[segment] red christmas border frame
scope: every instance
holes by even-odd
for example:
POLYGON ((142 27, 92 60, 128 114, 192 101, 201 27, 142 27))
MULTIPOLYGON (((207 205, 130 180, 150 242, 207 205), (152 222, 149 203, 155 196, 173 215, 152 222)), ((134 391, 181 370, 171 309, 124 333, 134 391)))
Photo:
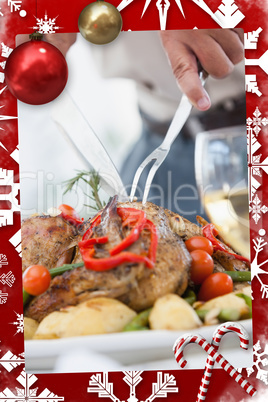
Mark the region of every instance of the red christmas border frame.
MULTIPOLYGON (((4 67, 9 50, 15 48, 15 38, 17 34, 33 32, 37 17, 42 18, 47 15, 51 18, 57 17, 57 25, 61 27, 58 32, 78 32, 77 23, 80 12, 91 0, 79 0, 69 3, 63 0, 0 0, 0 42, 2 49, 0 56, 0 185, 4 185, 3 176, 10 174, 15 178, 12 193, 13 204, 10 213, 11 224, 0 223, 0 395, 0 401, 40 400, 55 401, 85 401, 89 399, 96 402, 99 398, 97 393, 87 393, 93 373, 51 374, 26 374, 24 370, 24 341, 22 328, 19 324, 23 309, 21 295, 20 219, 19 207, 13 199, 19 200, 19 185, 17 101, 10 93, 4 83, 4 67), (9 285, 5 279, 11 270, 9 285)), ((252 271, 254 364, 251 368, 243 369, 242 373, 258 391, 255 400, 264 400, 268 393, 268 372, 265 368, 268 363, 268 280, 266 279, 268 255, 268 199, 268 139, 267 135, 268 115, 266 108, 268 96, 268 83, 267 79, 268 67, 268 34, 267 5, 265 0, 254 3, 249 0, 181 0, 184 17, 175 0, 162 0, 162 13, 168 7, 165 29, 222 28, 240 27, 244 29, 245 35, 247 122, 248 142, 248 163, 250 183, 250 212, 252 271), (222 16, 220 24, 213 19, 213 15, 222 16)), ((151 395, 153 383, 165 376, 171 376, 180 390, 166 394, 170 401, 195 401, 204 370, 169 370, 168 373, 148 371, 139 374, 141 383, 137 388, 137 398, 144 401, 151 395)), ((160 24, 159 11, 156 0, 151 0, 143 15, 145 0, 109 1, 120 10, 123 20, 123 30, 158 30, 164 26, 160 24)), ((216 369, 213 373, 206 401, 245 401, 251 398, 221 369, 216 369)), ((110 372, 106 379, 113 388, 113 394, 121 401, 128 399, 128 388, 122 372, 110 372)))

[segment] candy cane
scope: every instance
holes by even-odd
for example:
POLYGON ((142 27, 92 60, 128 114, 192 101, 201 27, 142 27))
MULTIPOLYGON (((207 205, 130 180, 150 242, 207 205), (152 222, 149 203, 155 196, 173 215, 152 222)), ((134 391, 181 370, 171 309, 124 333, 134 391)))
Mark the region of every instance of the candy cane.
POLYGON ((183 368, 187 363, 183 356, 183 349, 190 343, 195 343, 201 346, 212 358, 214 360, 237 382, 250 396, 254 396, 257 391, 253 387, 226 359, 220 354, 215 350, 214 346, 207 342, 205 338, 200 335, 185 334, 184 336, 177 339, 173 347, 174 354, 177 362, 183 368))
MULTIPOLYGON (((244 349, 248 349, 249 341, 249 337, 246 331, 243 326, 237 323, 228 322, 219 326, 215 331, 213 335, 212 344, 217 352, 222 338, 225 333, 229 332, 234 332, 239 336, 240 340, 240 347, 244 349)), ((199 391, 196 402, 200 402, 206 400, 206 395, 209 385, 211 376, 215 361, 213 360, 211 356, 208 356, 204 373, 200 384, 199 391)))

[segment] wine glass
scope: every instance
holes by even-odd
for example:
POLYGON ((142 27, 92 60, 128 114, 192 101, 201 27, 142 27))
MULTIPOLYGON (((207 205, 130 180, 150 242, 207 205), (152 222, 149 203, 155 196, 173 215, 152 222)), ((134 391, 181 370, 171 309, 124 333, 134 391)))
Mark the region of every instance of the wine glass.
POLYGON ((249 213, 248 190, 247 147, 246 126, 235 126, 203 132, 197 135, 195 153, 195 171, 197 184, 203 206, 205 211, 211 222, 215 224, 220 234, 226 242, 237 252, 248 258, 250 253, 249 238, 249 213))

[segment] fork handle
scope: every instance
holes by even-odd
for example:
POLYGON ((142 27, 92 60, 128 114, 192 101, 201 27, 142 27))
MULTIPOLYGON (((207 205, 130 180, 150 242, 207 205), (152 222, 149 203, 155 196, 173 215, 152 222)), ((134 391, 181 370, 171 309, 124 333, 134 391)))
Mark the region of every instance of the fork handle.
POLYGON ((166 135, 161 145, 161 148, 165 150, 169 150, 174 141, 180 133, 180 132, 184 125, 192 109, 192 105, 185 94, 183 94, 181 100, 170 125, 166 135))
MULTIPOLYGON (((187 96, 183 94, 170 126, 164 139, 160 146, 163 150, 169 150, 175 139, 176 139, 184 125, 192 109, 192 105, 187 96)), ((208 76, 207 72, 202 69, 199 74, 200 79, 203 87, 205 83, 208 76)))

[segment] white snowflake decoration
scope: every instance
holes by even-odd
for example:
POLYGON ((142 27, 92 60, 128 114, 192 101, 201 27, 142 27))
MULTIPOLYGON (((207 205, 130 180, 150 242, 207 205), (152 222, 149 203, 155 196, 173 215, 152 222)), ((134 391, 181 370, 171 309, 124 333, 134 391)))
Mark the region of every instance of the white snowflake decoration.
MULTIPOLYGON (((1 56, 5 58, 8 58, 11 53, 13 50, 13 49, 9 47, 2 42, 1 43, 1 56)), ((0 83, 4 83, 5 76, 3 72, 0 72, 0 83)), ((1 116, 0 114, 0 120, 6 120, 12 117, 6 116, 1 116)), ((0 66, 3 70, 5 67, 5 61, 4 61, 2 62, 1 62, 0 66)), ((1 89, 0 94, 2 93, 5 88, 3 89, 1 89)), ((0 14, 1 16, 1 11, 0 14)), ((3 107, 2 105, 1 107, 3 107)), ((12 118, 14 118, 13 116, 12 118)))
POLYGON ((23 314, 19 314, 15 312, 17 318, 18 319, 10 324, 12 324, 16 326, 17 327, 17 331, 16 331, 15 335, 19 333, 23 333, 24 331, 24 319, 23 314))
POLYGON ((14 151, 10 154, 10 157, 13 159, 18 163, 19 163, 19 150, 18 146, 17 146, 14 151))
POLYGON ((262 274, 268 274, 268 272, 262 269, 261 267, 266 264, 267 264, 268 260, 264 261, 265 262, 258 263, 258 257, 259 255, 267 244, 267 242, 263 240, 263 236, 265 236, 266 232, 264 229, 260 229, 259 234, 260 236, 253 240, 255 255, 255 256, 251 264, 251 279, 252 281, 255 276, 261 284, 261 288, 262 298, 268 298, 268 285, 265 285, 259 275, 262 274))
POLYGON ((261 33, 263 29, 260 26, 258 29, 244 34, 244 48, 248 50, 251 49, 257 49, 257 45, 260 33, 261 33))
POLYGON ((137 402, 136 393, 136 387, 142 380, 142 376, 141 378, 142 371, 126 371, 124 372, 125 376, 123 379, 129 386, 130 388, 130 397, 128 400, 128 402, 137 402))
POLYGON ((12 287, 15 281, 15 277, 12 272, 13 271, 10 271, 6 274, 4 273, 0 275, 0 281, 4 286, 5 284, 8 285, 10 287, 12 287))
POLYGON ((260 58, 256 59, 245 59, 245 65, 248 66, 259 66, 267 75, 268 73, 268 64, 267 66, 268 60, 268 49, 260 58))
POLYGON ((9 242, 13 245, 15 249, 18 253, 20 257, 22 256, 21 243, 21 229, 19 229, 19 231, 14 234, 9 240, 9 242))
POLYGON ((247 120, 246 121, 248 126, 252 126, 252 128, 257 137, 258 135, 261 130, 262 126, 264 126, 268 125, 268 118, 264 117, 260 117, 262 116, 262 114, 257 106, 253 114, 254 117, 252 118, 247 118, 247 120))
POLYGON ((25 401, 30 402, 56 402, 63 401, 65 397, 59 397, 55 394, 50 391, 46 388, 37 396, 38 388, 32 388, 33 384, 39 379, 33 374, 28 374, 23 370, 17 378, 17 380, 23 388, 16 388, 15 392, 14 394, 14 390, 7 388, 2 392, 0 392, 0 401, 7 402, 7 401, 14 402, 21 402, 25 401))
POLYGON ((88 393, 93 392, 97 392, 100 398, 101 397, 109 397, 112 401, 117 402, 120 400, 113 394, 113 383, 108 382, 108 374, 109 373, 105 372, 102 374, 98 374, 91 376, 91 380, 89 382, 90 387, 86 388, 88 393))
POLYGON ((220 26, 223 28, 233 28, 239 24, 245 17, 241 11, 238 8, 234 0, 222 0, 222 2, 215 13, 215 15, 220 22, 220 26))
POLYGON ((10 11, 11 13, 15 11, 19 11, 21 8, 21 6, 22 0, 8 0, 8 6, 10 7, 10 11))
MULTIPOLYGON (((164 398, 167 397, 167 394, 173 392, 178 393, 178 387, 176 387, 176 381, 174 375, 164 374, 161 372, 157 372, 157 382, 152 384, 152 392, 150 396, 144 402, 152 402, 156 398, 160 397, 164 398)), ((108 373, 102 373, 91 376, 89 383, 90 387, 89 385, 87 392, 97 392, 99 397, 103 397, 110 398, 114 402, 120 402, 120 400, 114 395, 113 390, 113 383, 108 382, 108 373)), ((136 387, 142 380, 142 376, 141 378, 142 371, 123 371, 125 375, 123 379, 130 387, 130 396, 127 400, 130 402, 138 402, 138 399, 136 397, 136 387)))
POLYGON ((10 372, 14 369, 20 365, 25 363, 24 355, 20 355, 23 357, 19 357, 15 355, 10 351, 9 351, 5 353, 5 355, 0 358, 0 366, 6 370, 6 371, 10 372))
POLYGON ((57 31, 55 30, 61 29, 57 26, 56 25, 56 18, 58 17, 52 18, 48 18, 48 16, 49 15, 45 14, 44 18, 40 18, 40 19, 36 17, 36 26, 35 26, 32 28, 39 31, 37 32, 44 34, 49 34, 54 33, 57 31))
MULTIPOLYGON (((260 33, 264 30, 260 26, 259 28, 251 32, 246 33, 244 36, 244 46, 246 50, 258 49, 257 48, 260 33)), ((268 51, 266 51, 260 58, 256 59, 251 59, 245 58, 245 66, 258 66, 268 75, 268 51)), ((246 74, 246 91, 254 93, 261 97, 262 93, 258 87, 256 76, 255 74, 246 74)))
MULTIPOLYGON (((242 21, 245 17, 239 9, 234 0, 222 0, 222 2, 215 13, 211 10, 204 0, 192 0, 195 4, 208 14, 216 23, 223 28, 233 28, 242 21)), ((170 5, 170 0, 156 0, 155 3, 159 13, 159 17, 160 25, 161 30, 165 30, 167 21, 168 12, 170 5)), ((133 2, 135 0, 122 0, 118 7, 117 6, 118 11, 121 11, 133 2)), ((181 0, 175 0, 176 4, 180 10, 183 17, 186 18, 183 9, 181 0)), ((141 18, 142 18, 150 4, 152 3, 152 0, 145 0, 145 3, 141 18)))
POLYGON ((9 47, 2 42, 1 43, 2 52, 1 55, 3 57, 8 58, 11 53, 13 50, 13 49, 9 47))
POLYGON ((6 255, 4 254, 0 254, 0 268, 2 268, 4 266, 8 265, 8 261, 6 255))
POLYGON ((0 290, 0 305, 5 304, 7 301, 8 295, 9 294, 1 291, 3 290, 0 290))
POLYGON ((253 346, 253 350, 254 362, 252 366, 252 367, 246 369, 248 377, 254 372, 254 366, 257 370, 256 378, 268 385, 268 371, 261 368, 261 366, 265 367, 268 366, 268 345, 266 345, 264 351, 260 352, 261 348, 260 341, 259 341, 253 346))
MULTIPOLYGON (((5 115, 1 115, 0 113, 0 121, 3 120, 17 119, 17 117, 9 116, 5 115)), ((1 77, 5 77, 3 76, 5 75, 2 73, 0 73, 0 82, 1 82, 2 78, 1 77), (3 75, 1 75, 2 74, 3 74, 3 75)), ((3 107, 5 106, 0 106, 0 109, 3 107)))
POLYGON ((268 157, 267 157, 261 161, 261 154, 255 154, 261 148, 261 144, 259 142, 257 138, 261 131, 263 127, 268 124, 268 120, 266 117, 262 117, 262 113, 260 111, 258 107, 256 107, 252 118, 247 118, 247 128, 248 150, 249 188, 249 195, 250 211, 256 224, 257 224, 260 218, 262 213, 266 213, 266 206, 263 207, 261 204, 262 202, 258 196, 254 198, 256 192, 261 185, 260 179, 263 171, 268 175, 268 157))
POLYGON ((254 74, 249 74, 245 75, 245 90, 248 92, 255 93, 258 97, 262 96, 262 92, 260 91, 258 87, 256 75, 254 74))
MULTIPOLYGON (((18 195, 19 187, 19 183, 15 183, 14 180, 14 171, 10 170, 2 169, 0 167, 0 187, 2 186, 6 187, 7 186, 11 186, 11 190, 9 194, 1 194, 1 191, 0 194, 0 200, 5 201, 9 201, 11 205, 11 209, 0 210, 0 228, 1 226, 12 225, 13 223, 13 212, 16 212, 20 210, 17 197, 18 195)), ((0 119, 1 121, 1 117, 0 115, 0 119)))
POLYGON ((265 214, 268 210, 268 208, 264 205, 262 205, 260 200, 257 194, 256 194, 250 206, 249 207, 249 212, 253 213, 252 214, 252 217, 254 220, 256 224, 257 224, 262 214, 265 214))
POLYGON ((158 0, 156 3, 156 5, 158 9, 159 13, 160 25, 160 29, 163 30, 165 29, 167 17, 167 13, 170 6, 170 2, 167 0, 158 0))

